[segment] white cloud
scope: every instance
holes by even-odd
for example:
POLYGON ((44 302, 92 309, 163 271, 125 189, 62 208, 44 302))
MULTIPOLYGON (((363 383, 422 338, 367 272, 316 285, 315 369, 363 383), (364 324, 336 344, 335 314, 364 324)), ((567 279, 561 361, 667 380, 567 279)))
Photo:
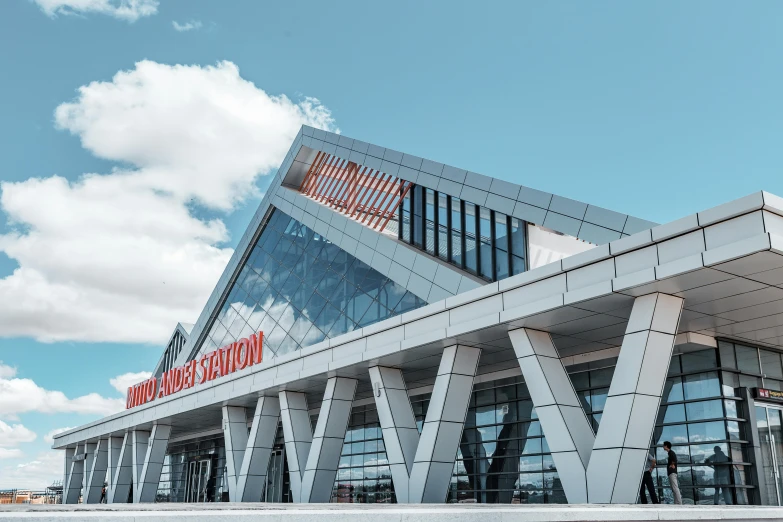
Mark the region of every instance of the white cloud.
POLYGON ((0 447, 0 460, 4 459, 19 458, 23 456, 23 452, 17 448, 4 448, 0 447))
POLYGON ((79 137, 83 146, 95 155, 123 164, 108 175, 86 174, 75 182, 56 176, 1 183, 0 205, 13 229, 0 237, 0 250, 20 264, 12 274, 0 280, 0 336, 30 336, 42 341, 70 340, 162 343, 179 320, 194 322, 233 251, 221 245, 229 238, 222 219, 206 219, 194 213, 206 209, 228 213, 250 197, 258 197, 255 180, 277 168, 302 123, 336 131, 330 111, 311 97, 296 103, 284 96, 272 96, 242 78, 235 64, 225 61, 209 67, 158 64, 142 60, 133 70, 118 72, 111 81, 91 83, 80 88, 76 100, 60 105, 55 112, 56 125, 79 137))
POLYGON ((197 20, 191 20, 182 24, 181 24, 176 21, 172 21, 173 28, 178 32, 185 32, 193 30, 199 30, 202 26, 202 22, 197 20))
POLYGON ((0 379, 5 378, 10 378, 15 376, 17 372, 17 368, 5 365, 0 360, 0 379))
POLYGON ((44 441, 52 445, 54 441, 54 436, 60 433, 73 429, 72 427, 65 427, 61 428, 54 429, 47 433, 43 438, 44 441))
POLYGON ((124 395, 126 394, 129 387, 150 378, 153 373, 144 371, 143 372, 131 373, 126 373, 110 379, 110 384, 119 392, 124 395))
POLYGON ((64 452, 52 450, 40 453, 31 461, 6 465, 0 468, 0 489, 12 489, 10 488, 41 490, 50 485, 55 481, 63 479, 64 452))
POLYGON ((159 4, 158 0, 33 0, 42 10, 46 14, 51 17, 62 15, 103 14, 133 23, 141 17, 155 15, 159 4))
MULTIPOLYGON (((33 380, 16 378, 6 379, 0 378, 0 417, 15 418, 18 414, 29 412, 52 413, 71 413, 88 414, 104 416, 118 412, 125 408, 125 399, 106 398, 96 393, 92 393, 71 399, 60 391, 47 390, 39 386, 33 380)), ((2 430, 0 425, 0 437, 2 437, 2 430)))
POLYGON ((21 424, 16 424, 10 425, 0 420, 0 448, 9 448, 14 447, 21 443, 31 442, 35 440, 37 436, 34 432, 30 430, 21 424))

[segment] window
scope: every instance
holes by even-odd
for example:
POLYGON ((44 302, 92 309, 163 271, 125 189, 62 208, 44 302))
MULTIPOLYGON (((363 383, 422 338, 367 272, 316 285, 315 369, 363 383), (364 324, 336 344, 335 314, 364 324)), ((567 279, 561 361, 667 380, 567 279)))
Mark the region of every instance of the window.
POLYGON ((451 202, 451 228, 450 232, 451 242, 451 262, 461 268, 463 267, 463 251, 464 247, 463 222, 462 201, 456 198, 450 198, 451 202))
POLYGON ((435 202, 435 195, 434 191, 430 189, 426 189, 426 201, 425 212, 426 222, 425 226, 426 246, 426 251, 431 255, 436 255, 435 242, 435 215, 436 211, 435 202))
POLYGON ((479 251, 480 275, 486 279, 493 280, 493 254, 491 244, 492 229, 491 212, 489 209, 482 207, 476 207, 479 211, 479 251))
POLYGON ((449 249, 449 223, 448 196, 442 193, 438 193, 437 220, 437 226, 438 230, 437 237, 437 256, 442 259, 448 261, 449 249))
POLYGON ((508 227, 509 229, 508 217, 504 214, 495 211, 494 230, 495 260, 495 280, 500 280, 510 276, 509 265, 509 238, 508 227))
POLYGON ((265 349, 277 354, 284 354, 321 341, 325 338, 337 336, 425 304, 422 300, 394 282, 279 210, 274 210, 212 325, 202 349, 224 346, 259 330, 264 332, 265 349))
MULTIPOLYGON (((489 281, 496 281, 526 271, 527 248, 526 222, 502 213, 429 189, 414 185, 400 207, 399 218, 402 226, 398 233, 398 238, 430 254, 489 281)), ((577 240, 578 245, 587 244, 577 240)))
POLYGON ((478 255, 477 206, 463 201, 464 231, 464 238, 465 246, 464 253, 465 259, 464 266, 469 272, 477 273, 478 269, 478 255))

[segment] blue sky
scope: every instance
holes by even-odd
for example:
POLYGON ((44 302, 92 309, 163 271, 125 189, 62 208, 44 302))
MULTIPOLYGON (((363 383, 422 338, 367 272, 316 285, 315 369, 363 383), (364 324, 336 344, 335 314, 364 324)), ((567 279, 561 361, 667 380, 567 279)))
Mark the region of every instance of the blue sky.
POLYGON ((73 11, 68 0, 11 0, 0 4, 0 98, 0 151, 0 423, 0 487, 43 487, 61 468, 44 437, 53 430, 85 423, 112 409, 123 395, 109 383, 115 376, 151 370, 177 321, 194 321, 300 123, 340 130, 353 137, 662 223, 761 189, 783 195, 783 135, 782 5, 778 2, 405 2, 291 2, 138 0, 136 13, 125 0, 89 0, 90 11, 73 11))

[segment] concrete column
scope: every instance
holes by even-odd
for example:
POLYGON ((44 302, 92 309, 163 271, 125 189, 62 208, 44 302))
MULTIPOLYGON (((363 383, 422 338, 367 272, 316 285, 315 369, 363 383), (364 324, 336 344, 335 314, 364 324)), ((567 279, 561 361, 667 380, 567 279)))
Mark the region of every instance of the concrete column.
POLYGON ((63 493, 63 503, 68 504, 77 504, 81 493, 84 470, 84 461, 83 457, 84 449, 84 444, 77 444, 76 448, 66 450, 66 474, 63 493))
POLYGON ((154 502, 159 484, 160 476, 171 430, 171 426, 155 423, 151 432, 134 430, 133 435, 133 496, 134 503, 154 502))
POLYGON ((329 503, 339 464, 340 457, 350 416, 357 383, 356 379, 333 377, 328 380, 315 429, 302 480, 301 502, 312 503, 329 503))
POLYGON ((284 391, 279 392, 279 398, 281 410, 281 420, 283 428, 291 494, 295 502, 301 502, 302 477, 312 442, 312 429, 305 394, 300 392, 284 391))
POLYGON ((305 394, 298 392, 280 391, 281 419, 284 433, 291 491, 294 501, 303 503, 318 502, 329 502, 339 462, 342 447, 349 418, 357 381, 353 379, 333 377, 328 380, 324 397, 315 430, 315 438, 313 434, 305 394))
POLYGON ((510 337, 555 462, 569 502, 612 503, 635 503, 638 494, 646 455, 649 450, 657 413, 667 373, 683 303, 681 298, 657 293, 636 298, 626 330, 598 433, 595 437, 548 333, 523 329, 510 332, 510 337))
POLYGON ((443 503, 446 497, 466 416, 481 350, 478 348, 456 345, 444 349, 416 452, 409 482, 409 501, 413 503, 443 503))
POLYGON ((590 465, 587 470, 588 498, 591 503, 634 503, 638 496, 646 458, 648 454, 671 357, 684 299, 659 293, 636 298, 628 323, 602 417, 601 424, 595 440, 590 465))
POLYGON ((260 397, 255 409, 249 434, 247 427, 247 409, 243 407, 223 406, 223 425, 226 448, 227 478, 230 502, 259 502, 263 495, 270 456, 273 448, 280 415, 280 403, 278 397, 260 397))
POLYGON ((406 386, 401 369, 375 366, 369 369, 375 399, 388 460, 390 467, 398 504, 410 502, 408 492, 410 475, 419 441, 419 434, 406 386))
POLYGON ((88 445, 92 449, 91 457, 88 461, 89 469, 86 475, 85 499, 85 503, 99 503, 101 498, 102 489, 105 481, 108 464, 108 439, 99 439, 97 443, 88 445))
POLYGON ((107 503, 126 503, 130 492, 131 485, 133 481, 132 442, 132 434, 128 432, 122 437, 110 437, 108 440, 108 476, 107 503))
POLYGON ((141 476, 149 442, 150 436, 150 431, 135 429, 131 432, 132 438, 132 460, 132 469, 133 503, 139 503, 139 494, 141 487, 141 476))
POLYGON ((87 504, 88 500, 90 471, 91 471, 95 452, 98 443, 85 442, 85 452, 84 450, 85 460, 82 484, 82 502, 87 504))
POLYGON ((464 425, 481 349, 455 345, 444 349, 422 431, 419 435, 403 376, 399 369, 386 367, 371 367, 370 374, 376 403, 398 503, 441 503, 445 501, 464 425))
POLYGON ((550 449, 569 503, 587 503, 586 469, 589 463, 595 437, 590 423, 581 405, 564 366, 548 333, 524 328, 508 332, 511 340, 543 431, 550 449))

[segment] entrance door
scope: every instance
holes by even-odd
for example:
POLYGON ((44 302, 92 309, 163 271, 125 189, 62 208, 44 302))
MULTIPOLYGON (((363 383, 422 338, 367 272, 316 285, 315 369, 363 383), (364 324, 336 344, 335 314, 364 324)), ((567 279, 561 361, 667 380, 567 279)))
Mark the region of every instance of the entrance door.
POLYGON ((207 502, 207 486, 209 481, 211 468, 211 462, 208 458, 203 460, 188 462, 188 473, 186 485, 186 494, 185 496, 186 502, 207 502))
POLYGON ((277 449, 272 452, 268 469, 265 501, 268 502, 278 503, 282 502, 284 465, 284 449, 277 449))
POLYGON ((781 417, 781 410, 777 408, 764 406, 756 406, 757 425, 760 439, 762 458, 762 469, 760 489, 762 505, 781 505, 781 495, 783 491, 783 483, 781 479, 783 475, 783 425, 781 417))

